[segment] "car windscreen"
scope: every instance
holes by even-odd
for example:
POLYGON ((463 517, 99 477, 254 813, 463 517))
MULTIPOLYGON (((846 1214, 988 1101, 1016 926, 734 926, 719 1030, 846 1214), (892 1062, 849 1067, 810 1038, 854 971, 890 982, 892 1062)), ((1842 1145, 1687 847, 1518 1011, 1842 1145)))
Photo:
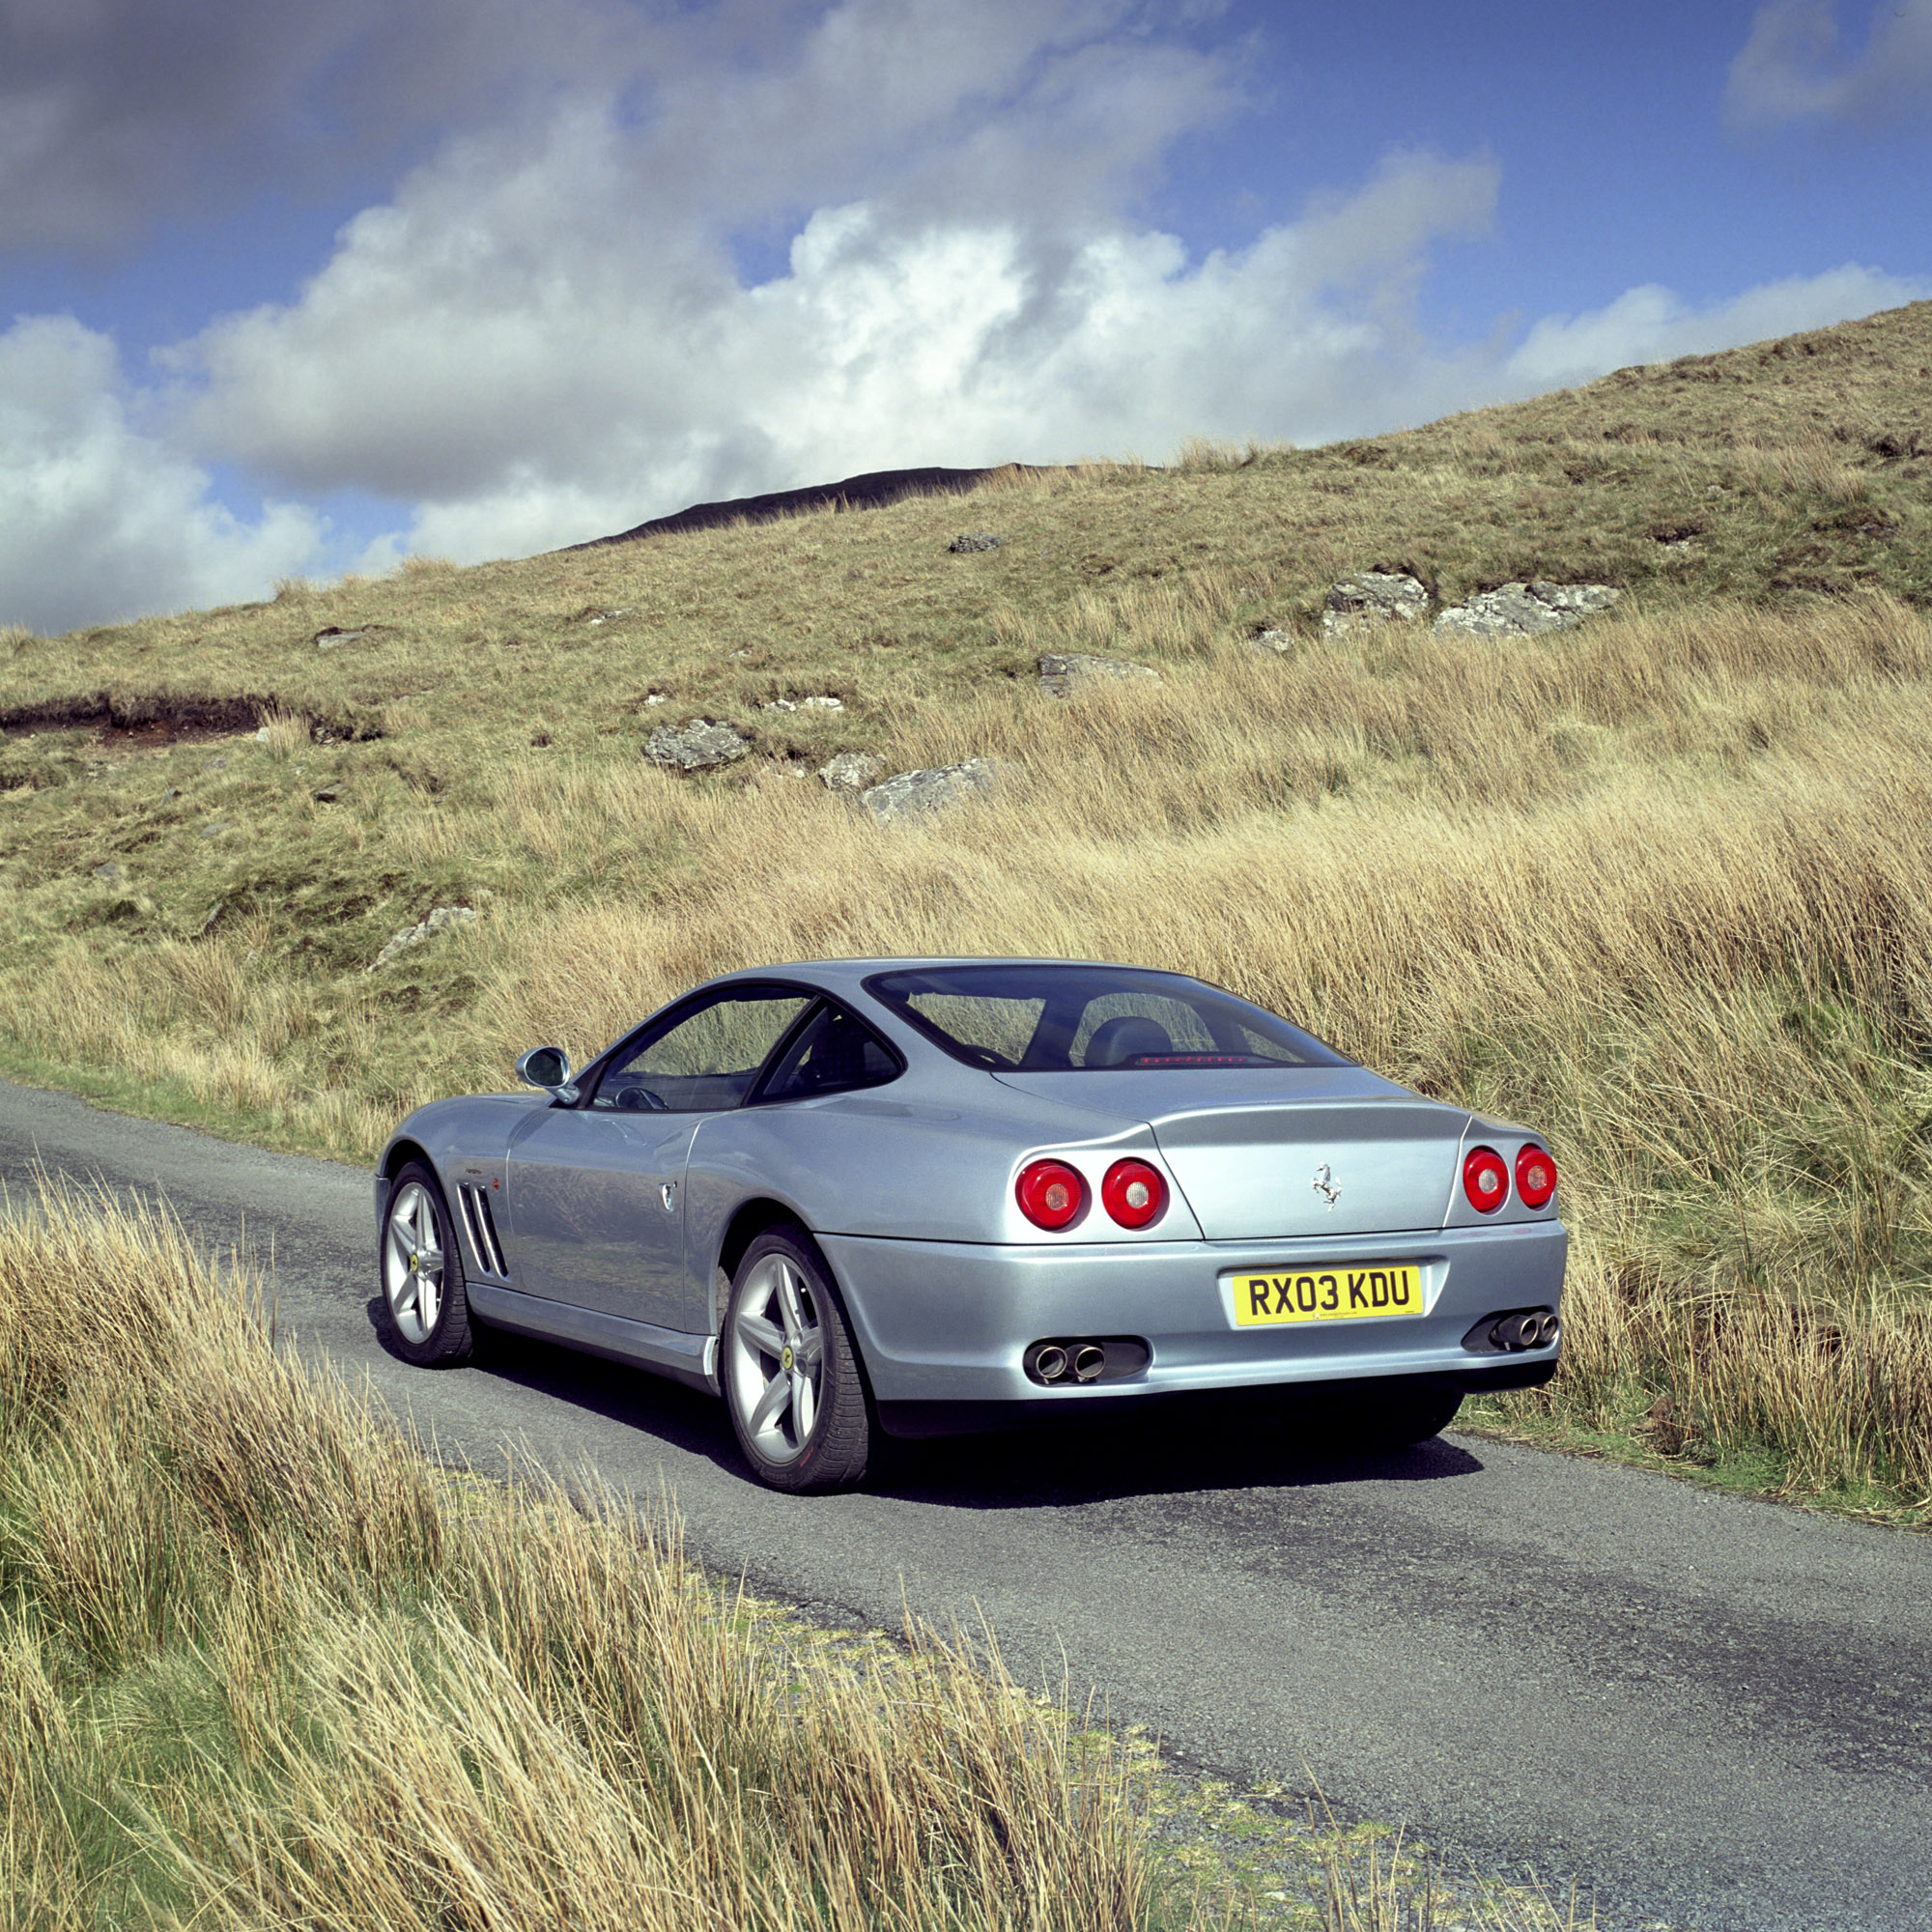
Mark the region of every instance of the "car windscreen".
POLYGON ((867 991, 952 1055, 973 1065, 1002 1071, 1051 1072, 1343 1065, 1350 1062, 1292 1023, 1217 987, 1184 977, 1144 969, 1061 964, 974 964, 893 971, 867 979, 867 991))

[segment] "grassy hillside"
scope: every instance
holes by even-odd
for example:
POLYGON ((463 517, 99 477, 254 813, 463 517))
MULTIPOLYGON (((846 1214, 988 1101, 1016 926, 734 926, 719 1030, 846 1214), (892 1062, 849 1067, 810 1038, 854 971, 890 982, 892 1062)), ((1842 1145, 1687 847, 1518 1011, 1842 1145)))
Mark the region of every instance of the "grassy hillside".
POLYGON ((10 633, 0 653, 0 1063, 14 1072, 274 1144, 365 1156, 411 1103, 507 1076, 516 1050, 545 1038, 587 1054, 656 1001, 711 970, 810 954, 939 950, 1102 954, 1194 970, 1290 1012, 1400 1079, 1545 1126, 1562 1162, 1576 1250, 1569 1367, 1555 1391, 1490 1410, 1491 1422, 1907 1517, 1932 1508, 1932 303, 1794 340, 1613 377, 1585 389, 1321 451, 1193 450, 1167 471, 1117 466, 989 484, 976 495, 459 570, 419 560, 385 581, 286 586, 274 602, 43 639, 10 633), (1617 611, 1568 634, 1505 643, 1400 629, 1326 639, 1319 612, 1333 579, 1371 566, 1411 571, 1440 603, 1515 579, 1609 582, 1625 591, 1617 611), (837 750, 869 751, 892 771, 990 754, 1008 768, 998 795, 921 830, 877 827, 810 776, 837 750), (674 777, 639 756, 650 729, 701 715, 738 723, 753 753, 718 773, 674 777), (1053 648, 1125 655, 1162 674, 1062 702, 1039 691, 1034 661, 1053 648), (451 903, 481 915, 365 972, 395 932, 451 903), (1001 549, 953 555, 950 537, 991 529, 1001 549), (1293 635, 1285 655, 1251 648, 1265 628, 1293 635), (821 694, 843 709, 762 709, 821 694))

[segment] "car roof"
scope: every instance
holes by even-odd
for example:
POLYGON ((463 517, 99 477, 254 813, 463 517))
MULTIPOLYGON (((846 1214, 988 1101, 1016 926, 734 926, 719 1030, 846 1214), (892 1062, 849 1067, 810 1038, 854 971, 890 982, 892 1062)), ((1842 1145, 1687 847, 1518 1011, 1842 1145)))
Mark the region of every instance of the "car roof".
POLYGON ((829 988, 853 986, 876 973, 988 966, 1021 966, 1090 967, 1112 971, 1164 972, 1173 977, 1190 977, 1172 973, 1170 969, 1149 967, 1127 962, 1020 955, 891 955, 878 957, 781 962, 740 969, 702 982, 707 985, 798 977, 810 980, 829 988))

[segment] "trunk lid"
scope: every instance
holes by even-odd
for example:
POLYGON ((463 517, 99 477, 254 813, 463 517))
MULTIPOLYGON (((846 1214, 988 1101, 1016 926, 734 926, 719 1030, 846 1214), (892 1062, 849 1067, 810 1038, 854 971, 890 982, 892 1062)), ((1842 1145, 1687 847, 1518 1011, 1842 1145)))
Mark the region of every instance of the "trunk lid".
POLYGON ((1165 1115, 1151 1122, 1166 1162, 1209 1239, 1317 1236, 1438 1229, 1444 1224, 1455 1183, 1460 1144, 1470 1116, 1463 1110, 1412 1098, 1361 1102, 1328 1101, 1284 1106, 1252 1106, 1165 1115))
POLYGON ((1433 1230, 1443 1227, 1457 1183, 1461 1146, 1471 1116, 1462 1108, 1424 1099, 1360 1067, 1261 1075, 1211 1077, 1150 1072, 998 1076, 1008 1084, 1025 1088, 1079 1082, 1079 1098, 1149 1123, 1174 1179, 1209 1240, 1294 1238, 1433 1230))

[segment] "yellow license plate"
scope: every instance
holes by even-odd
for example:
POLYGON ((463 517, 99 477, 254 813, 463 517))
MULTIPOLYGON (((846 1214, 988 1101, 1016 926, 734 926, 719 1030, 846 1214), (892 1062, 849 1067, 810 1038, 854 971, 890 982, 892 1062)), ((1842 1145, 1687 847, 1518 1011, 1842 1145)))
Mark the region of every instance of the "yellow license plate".
POLYGON ((1233 1274, 1234 1313, 1236 1325, 1264 1325, 1321 1321, 1396 1319, 1424 1314, 1422 1269, 1416 1264, 1384 1264, 1364 1266, 1332 1266, 1292 1270, 1238 1270, 1233 1274))

